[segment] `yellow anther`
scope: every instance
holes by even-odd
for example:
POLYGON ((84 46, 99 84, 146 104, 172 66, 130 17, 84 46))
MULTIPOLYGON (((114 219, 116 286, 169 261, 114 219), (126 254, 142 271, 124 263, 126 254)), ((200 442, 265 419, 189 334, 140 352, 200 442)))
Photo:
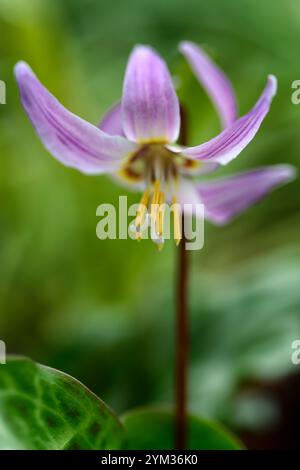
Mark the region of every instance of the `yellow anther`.
MULTIPOLYGON (((139 229, 144 224, 149 198, 150 190, 151 189, 147 188, 144 193, 140 201, 137 211, 137 215, 135 221, 136 230, 137 229, 139 229)), ((141 231, 137 230, 136 234, 136 239, 140 240, 141 238, 141 231)))
POLYGON ((159 204, 160 192, 160 180, 156 180, 154 185, 153 192, 152 200, 151 205, 151 216, 152 222, 154 225, 154 227, 156 227, 156 223, 159 204))
POLYGON ((165 197, 163 192, 160 192, 159 196, 159 200, 158 202, 159 206, 158 207, 158 211, 156 221, 156 230, 159 236, 161 237, 163 234, 164 215, 164 211, 165 207, 164 208, 165 197))
POLYGON ((178 246, 182 238, 181 225, 181 211, 180 207, 177 202, 177 200, 175 196, 173 196, 172 201, 173 218, 174 226, 174 237, 176 245, 178 246))

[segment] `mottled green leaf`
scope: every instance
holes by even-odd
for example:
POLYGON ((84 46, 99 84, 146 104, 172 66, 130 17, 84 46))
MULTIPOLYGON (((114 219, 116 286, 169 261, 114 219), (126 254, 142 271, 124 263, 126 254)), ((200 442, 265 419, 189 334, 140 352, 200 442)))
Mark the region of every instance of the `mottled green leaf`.
POLYGON ((115 449, 120 448, 124 432, 120 423, 107 406, 83 385, 75 379, 64 373, 35 363, 29 359, 13 357, 9 359, 6 365, 0 366, 0 449, 34 449, 60 450, 83 449, 115 449))
MULTIPOLYGON (((123 420, 124 425, 127 431, 127 448, 131 450, 169 450, 174 449, 174 416, 171 411, 150 409, 140 409, 124 415, 123 420)), ((197 450, 235 450, 242 449, 242 444, 232 435, 218 424, 209 421, 194 415, 189 415, 188 432, 188 449, 197 450)))

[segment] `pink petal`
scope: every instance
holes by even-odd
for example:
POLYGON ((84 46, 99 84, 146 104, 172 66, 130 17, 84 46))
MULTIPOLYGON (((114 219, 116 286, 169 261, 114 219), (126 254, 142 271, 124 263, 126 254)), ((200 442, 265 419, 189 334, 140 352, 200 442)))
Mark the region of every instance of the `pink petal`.
POLYGON ((230 81, 216 64, 212 62, 202 49, 192 42, 185 41, 180 44, 179 49, 186 58, 196 76, 205 89, 214 104, 219 115, 223 126, 225 128, 233 123, 237 117, 237 109, 235 96, 230 81))
POLYGON ((169 142, 173 142, 178 138, 180 125, 180 117, 178 100, 169 72, 165 63, 154 50, 146 46, 136 46, 130 56, 126 71, 124 83, 122 103, 123 121, 123 126, 125 134, 130 140, 142 142, 156 141, 169 142))
POLYGON ((287 165, 278 165, 276 166, 264 167, 217 180, 196 185, 196 189, 198 196, 203 202, 205 206, 205 217, 211 221, 218 225, 226 224, 253 205, 259 201, 275 188, 282 184, 292 180, 295 176, 295 171, 294 167, 287 165))
POLYGON ((135 151, 136 145, 121 137, 112 137, 101 131, 96 127, 75 115, 62 106, 56 99, 39 81, 27 64, 23 62, 19 62, 14 69, 20 92, 21 102, 43 144, 50 153, 64 165, 75 168, 85 173, 102 173, 115 171, 128 156, 135 151))
POLYGON ((99 129, 106 133, 110 135, 115 135, 124 136, 124 133, 122 125, 121 112, 122 108, 121 107, 121 103, 119 102, 110 108, 105 114, 102 120, 98 126, 99 129))
POLYGON ((228 163, 239 155, 239 154, 249 143, 254 137, 259 129, 262 122, 269 110, 272 99, 276 92, 277 82, 275 76, 269 76, 266 86, 261 96, 255 106, 251 109, 249 113, 240 118, 216 137, 209 141, 201 145, 195 147, 191 147, 184 150, 184 155, 191 159, 208 160, 217 162, 224 165, 228 163))

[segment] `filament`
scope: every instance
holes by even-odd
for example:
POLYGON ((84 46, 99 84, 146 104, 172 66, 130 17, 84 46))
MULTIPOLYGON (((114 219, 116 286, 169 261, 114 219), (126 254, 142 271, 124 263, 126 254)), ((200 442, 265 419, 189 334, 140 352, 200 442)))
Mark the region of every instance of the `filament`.
POLYGON ((178 246, 182 238, 181 216, 181 212, 180 207, 177 202, 177 200, 175 196, 173 196, 172 201, 173 218, 174 226, 174 237, 176 245, 178 246))
POLYGON ((141 233, 140 228, 144 223, 146 215, 149 198, 150 190, 151 189, 147 188, 144 193, 140 201, 137 211, 137 215, 135 221, 135 225, 137 230, 136 235, 136 237, 139 241, 141 238, 141 233))

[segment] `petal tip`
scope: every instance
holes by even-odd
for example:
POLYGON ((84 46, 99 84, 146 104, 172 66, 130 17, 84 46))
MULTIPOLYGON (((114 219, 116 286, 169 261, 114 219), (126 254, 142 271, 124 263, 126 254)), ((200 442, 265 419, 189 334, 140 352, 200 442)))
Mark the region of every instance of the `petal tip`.
POLYGON ((135 45, 132 51, 131 55, 142 55, 146 56, 150 54, 156 54, 155 50, 150 46, 145 44, 138 44, 136 45, 135 45))
POLYGON ((278 169, 280 172, 283 181, 290 182, 296 179, 298 175, 298 171, 297 168, 292 165, 286 164, 281 164, 283 165, 278 165, 278 169))
POLYGON ((200 46, 193 42, 192 41, 184 40, 185 41, 181 41, 178 46, 178 50, 184 55, 196 54, 200 55, 199 54, 203 56, 201 57, 207 57, 206 53, 204 51, 200 46))
POLYGON ((273 98, 275 95, 277 91, 278 86, 278 82, 276 76, 272 74, 271 73, 268 77, 267 86, 269 89, 270 98, 273 98))
POLYGON ((32 70, 28 64, 24 61, 21 60, 17 62, 14 67, 14 73, 16 78, 18 79, 25 75, 26 74, 33 74, 32 70))
POLYGON ((194 42, 190 40, 181 40, 179 44, 179 49, 194 48, 202 50, 202 49, 199 45, 199 44, 194 42))
POLYGON ((180 52, 183 52, 190 47, 194 46, 195 44, 187 40, 184 40, 179 43, 178 48, 180 52))

